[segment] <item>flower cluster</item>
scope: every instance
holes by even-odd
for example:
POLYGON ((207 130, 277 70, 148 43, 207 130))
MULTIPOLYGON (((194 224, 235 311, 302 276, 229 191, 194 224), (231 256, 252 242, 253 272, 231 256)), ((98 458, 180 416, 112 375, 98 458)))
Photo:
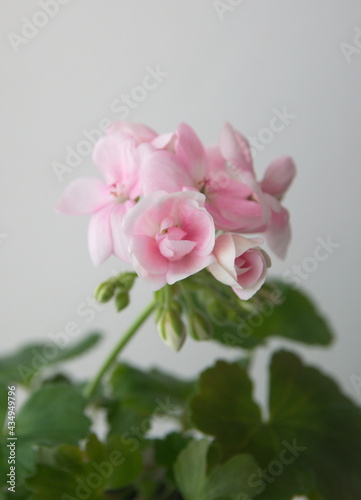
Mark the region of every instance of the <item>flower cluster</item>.
POLYGON ((263 284, 271 258, 259 247, 264 241, 259 238, 246 238, 245 234, 263 233, 271 249, 281 258, 285 256, 290 237, 289 213, 279 202, 295 176, 295 167, 291 157, 281 157, 270 164, 261 182, 257 181, 253 166, 250 146, 247 140, 227 122, 223 127, 218 146, 205 147, 189 124, 182 123, 175 132, 159 135, 144 125, 125 122, 115 122, 95 146, 92 159, 105 179, 85 178, 74 181, 66 190, 57 207, 58 212, 65 214, 92 214, 89 226, 88 239, 91 258, 95 265, 102 263, 112 254, 131 264, 136 272, 155 290, 176 282, 207 268, 217 280, 232 287, 235 293, 243 300, 250 298, 263 284))

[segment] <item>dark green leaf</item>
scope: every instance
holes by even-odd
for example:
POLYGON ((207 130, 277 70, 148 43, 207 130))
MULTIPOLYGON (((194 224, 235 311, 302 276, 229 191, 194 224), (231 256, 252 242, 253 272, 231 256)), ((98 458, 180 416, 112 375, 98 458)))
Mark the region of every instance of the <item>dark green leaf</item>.
POLYGON ((174 480, 173 467, 176 461, 179 454, 187 445, 192 439, 191 437, 181 434, 177 432, 172 432, 166 436, 162 439, 157 439, 154 443, 155 455, 155 459, 157 463, 165 468, 167 472, 167 477, 173 481, 174 480))
POLYGON ((30 396, 18 413, 16 422, 17 478, 20 482, 23 477, 29 476, 34 473, 36 455, 34 446, 39 445, 75 444, 87 435, 90 425, 90 421, 84 414, 85 401, 76 389, 68 385, 57 384, 53 386, 47 385, 41 388, 30 396))
POLYGON ((56 449, 49 450, 43 455, 42 462, 48 460, 48 464, 44 463, 39 464, 33 477, 27 479, 26 484, 35 493, 34 500, 43 500, 51 498, 58 498, 62 500, 69 500, 81 498, 90 498, 95 500, 108 498, 105 492, 119 489, 135 480, 139 475, 142 469, 142 458, 139 452, 135 452, 122 442, 121 437, 114 437, 106 444, 101 443, 95 435, 90 435, 86 444, 85 451, 75 446, 61 446, 56 449))
POLYGON ((18 351, 11 355, 6 356, 0 359, 0 377, 6 384, 19 383, 28 385, 32 378, 41 373, 50 366, 60 362, 74 358, 88 351, 100 341, 101 337, 100 333, 91 333, 77 343, 65 347, 61 347, 54 342, 32 344, 22 348, 18 351))
POLYGON ((260 407, 252 400, 252 384, 246 371, 237 363, 229 363, 219 360, 216 365, 202 373, 199 382, 199 393, 191 400, 192 419, 196 426, 205 433, 216 436, 221 436, 223 449, 225 445, 230 451, 240 449, 239 439, 247 442, 256 429, 262 427, 260 407))
POLYGON ((134 409, 138 414, 146 416, 153 414, 171 416, 177 409, 177 405, 183 405, 193 391, 194 385, 192 382, 185 381, 178 379, 173 376, 155 369, 145 372, 124 363, 118 365, 112 374, 110 382, 112 388, 113 396, 121 402, 126 407, 134 409))
POLYGON ((130 484, 140 475, 142 468, 142 457, 139 451, 134 449, 132 445, 123 440, 120 436, 112 436, 105 446, 100 443, 95 436, 91 436, 87 442, 86 452, 92 467, 100 474, 104 477, 104 490, 112 490, 121 488, 130 484))
POLYGON ((314 368, 305 366, 295 355, 281 351, 274 356, 271 369, 270 414, 269 421, 263 424, 251 396, 250 385, 245 371, 238 365, 220 362, 202 375, 198 394, 193 399, 191 403, 193 421, 200 430, 215 437, 226 458, 239 453, 252 453, 263 468, 249 479, 250 483, 256 487, 260 500, 288 500, 294 495, 306 495, 312 490, 318 491, 327 500, 354 500, 361 497, 361 410, 342 394, 334 382, 314 368))

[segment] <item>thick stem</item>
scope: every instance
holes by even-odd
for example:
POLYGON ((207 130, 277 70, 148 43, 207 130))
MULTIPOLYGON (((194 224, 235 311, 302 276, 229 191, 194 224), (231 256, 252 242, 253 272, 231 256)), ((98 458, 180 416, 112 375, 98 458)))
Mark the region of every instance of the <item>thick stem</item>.
POLYGON ((152 301, 143 311, 125 333, 118 343, 111 352, 103 365, 96 376, 85 388, 84 395, 86 398, 90 398, 95 392, 103 377, 117 357, 118 355, 124 348, 138 330, 154 310, 155 308, 156 302, 152 301))

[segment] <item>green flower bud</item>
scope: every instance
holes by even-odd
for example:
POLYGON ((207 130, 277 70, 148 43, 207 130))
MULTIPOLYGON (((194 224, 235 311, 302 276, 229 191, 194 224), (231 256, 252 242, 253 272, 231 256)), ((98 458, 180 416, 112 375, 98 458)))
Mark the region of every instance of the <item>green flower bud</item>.
POLYGON ((97 286, 94 293, 96 300, 101 303, 105 303, 111 300, 113 297, 117 286, 115 280, 111 279, 105 282, 104 282, 97 286))
POLYGON ((115 303, 117 311, 119 312, 124 309, 128 306, 130 300, 129 298, 129 294, 126 292, 121 291, 117 293, 115 297, 115 303))
POLYGON ((189 316, 188 321, 189 319, 188 327, 189 325, 189 332, 192 337, 197 341, 206 340, 212 337, 213 330, 211 325, 207 318, 202 314, 198 312, 192 312, 189 316))
POLYGON ((132 272, 126 272, 121 274, 116 278, 117 284, 117 286, 123 290, 123 291, 128 292, 132 287, 136 278, 137 278, 137 274, 132 272))
POLYGON ((161 315, 157 323, 157 329, 159 334, 164 342, 172 349, 177 352, 180 350, 184 343, 186 338, 186 332, 184 324, 179 314, 173 309, 167 309, 161 315))

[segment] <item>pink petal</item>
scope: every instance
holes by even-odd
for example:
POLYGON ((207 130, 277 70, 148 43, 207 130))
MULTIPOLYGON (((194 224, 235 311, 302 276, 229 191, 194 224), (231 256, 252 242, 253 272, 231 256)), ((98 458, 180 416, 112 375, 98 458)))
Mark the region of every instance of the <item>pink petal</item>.
POLYGON ((149 272, 141 266, 137 260, 134 255, 131 255, 131 259, 132 265, 135 271, 143 280, 147 282, 152 290, 156 291, 163 287, 167 283, 166 278, 166 274, 154 274, 149 272))
POLYGON ((232 235, 229 233, 224 233, 217 237, 213 251, 215 257, 217 262, 210 266, 211 273, 220 281, 228 285, 235 284, 237 277, 234 266, 234 262, 236 257, 236 253, 234 241, 232 235))
POLYGON ((123 224, 123 220, 125 215, 135 204, 135 202, 129 200, 127 202, 115 205, 110 215, 110 220, 111 230, 113 245, 113 251, 116 256, 126 262, 130 261, 129 257, 128 246, 128 239, 124 233, 123 224))
POLYGON ((192 128, 185 123, 179 125, 177 132, 177 138, 175 144, 175 151, 177 156, 178 156, 192 178, 197 180, 205 178, 205 165, 206 159, 205 150, 200 140, 192 128))
POLYGON ((261 187, 263 191, 272 195, 278 198, 284 194, 294 179, 296 172, 296 167, 292 158, 285 156, 277 159, 270 164, 266 171, 263 179, 261 183, 261 187))
POLYGON ((223 157, 235 166, 242 171, 247 171, 254 175, 252 159, 250 146, 247 139, 232 127, 229 123, 225 123, 221 133, 220 142, 220 150, 223 157))
POLYGON ((68 215, 78 215, 92 213, 111 201, 111 198, 108 187, 102 182, 95 178, 82 178, 72 182, 66 189, 62 197, 56 207, 57 212, 68 215))
POLYGON ((135 181, 138 176, 138 167, 136 163, 136 144, 133 138, 122 133, 118 133, 110 134, 103 137, 96 143, 93 152, 93 161, 102 174, 107 184, 111 184, 117 181, 128 185, 130 181, 135 181))
POLYGON ((167 283, 172 284, 200 271, 210 265, 214 262, 214 256, 210 255, 203 257, 198 256, 193 252, 183 257, 180 261, 169 262, 169 267, 167 273, 167 283))
POLYGON ((119 131, 131 136, 137 140, 137 142, 149 142, 156 138, 158 134, 151 129, 143 124, 124 121, 115 121, 113 124, 112 123, 106 132, 110 134, 119 131))
POLYGON ((156 242, 153 238, 143 235, 133 236, 132 240, 130 250, 134 255, 141 266, 149 272, 149 273, 158 275, 165 274, 168 268, 168 260, 162 255, 156 242))
POLYGON ((168 193, 162 191, 158 191, 147 196, 140 201, 128 212, 124 218, 123 226, 125 234, 129 237, 140 234, 153 237, 159 232, 160 222, 154 215, 153 207, 155 206, 158 200, 168 193))
POLYGON ((289 222, 289 212, 283 207, 279 204, 279 212, 272 211, 271 220, 265 234, 266 238, 268 244, 272 250, 279 258, 284 259, 286 255, 288 247, 291 237, 291 230, 289 222))
POLYGON ((180 259, 191 252, 194 248, 196 244, 195 242, 187 240, 172 240, 165 237, 159 244, 159 249, 162 255, 170 261, 175 261, 180 259))
POLYGON ((114 207, 114 204, 110 204, 95 213, 91 218, 88 230, 88 244, 91 258, 95 266, 99 265, 103 262, 112 254, 113 248, 110 220, 111 213, 114 207))
POLYGON ((177 137, 175 132, 170 132, 172 133, 168 133, 162 134, 153 139, 151 143, 154 148, 158 150, 167 150, 173 152, 174 152, 174 145, 176 138, 177 137))
POLYGON ((187 210, 188 207, 183 207, 183 220, 181 223, 182 228, 186 231, 188 240, 195 241, 197 242, 196 250, 197 255, 204 256, 208 255, 213 251, 215 240, 215 229, 213 220, 210 214, 206 210, 205 208, 199 208, 197 212, 192 216, 190 211, 188 217, 187 210))
MULTIPOLYGON (((238 284, 243 288, 249 288, 253 286, 257 282, 264 272, 265 264, 263 257, 259 250, 255 249, 250 249, 244 254, 239 258, 244 262, 242 266, 245 272, 241 272, 243 271, 242 267, 240 273, 238 276, 238 284)), ((237 266, 237 258, 235 263, 237 266)))
POLYGON ((233 238, 233 239, 236 251, 236 256, 240 256, 241 255, 248 250, 257 247, 263 243, 263 239, 261 238, 246 238, 240 235, 234 233, 233 238))
POLYGON ((192 179, 184 168, 174 154, 167 151, 156 151, 156 152, 149 154, 143 165, 142 172, 142 186, 144 194, 147 195, 156 191, 161 190, 171 193, 181 191, 183 187, 193 183, 192 179))

